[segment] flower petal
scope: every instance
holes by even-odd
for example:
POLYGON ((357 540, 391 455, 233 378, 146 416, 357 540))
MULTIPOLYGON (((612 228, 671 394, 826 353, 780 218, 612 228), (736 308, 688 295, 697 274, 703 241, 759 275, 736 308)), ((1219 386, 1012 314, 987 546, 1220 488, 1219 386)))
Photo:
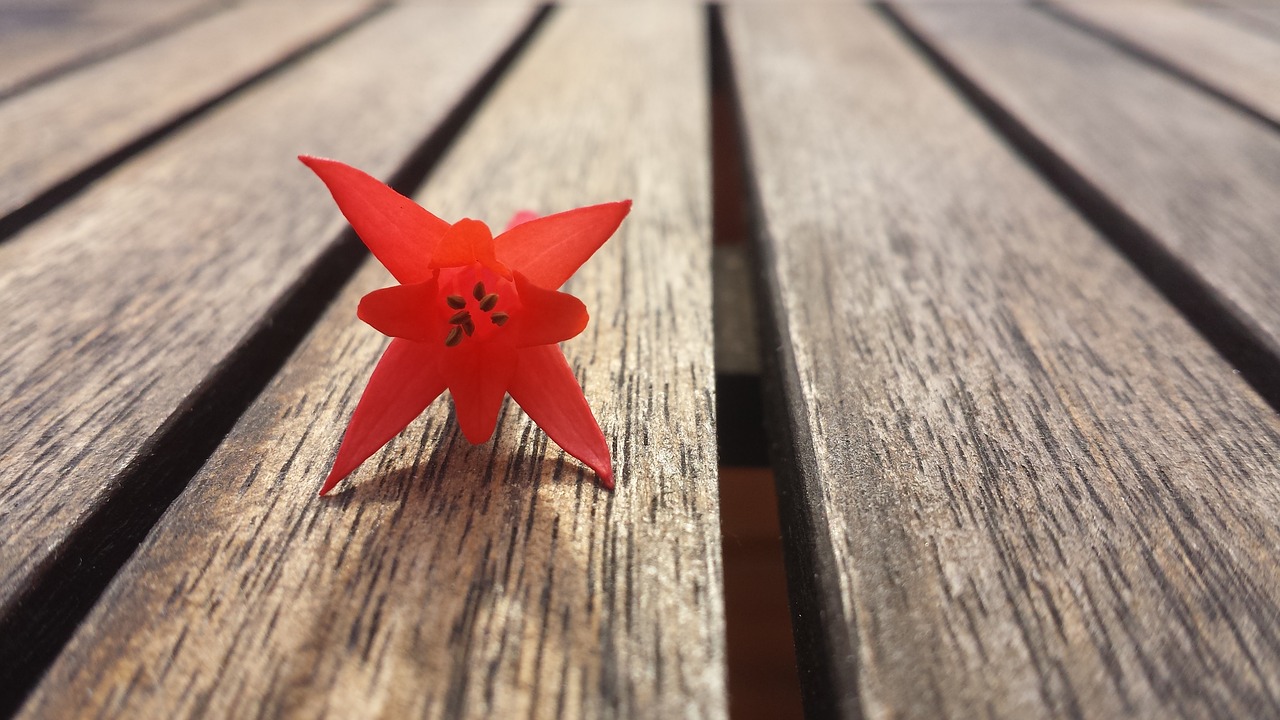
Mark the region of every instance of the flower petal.
POLYGON ((328 188, 343 214, 372 253, 402 283, 422 282, 430 277, 429 265, 436 245, 449 228, 448 224, 381 182, 361 171, 336 161, 308 156, 298 156, 300 160, 316 173, 328 188))
POLYGON ((520 352, 519 361, 509 386, 511 396, 540 428, 567 453, 581 461, 597 473, 603 485, 611 490, 614 486, 609 447, 585 399, 582 389, 558 346, 546 345, 524 349, 520 352))
POLYGON ((492 436, 508 385, 516 366, 515 352, 509 347, 477 346, 464 340, 461 345, 445 350, 443 366, 445 379, 453 398, 458 423, 465 437, 473 444, 483 443, 492 436))
POLYGON ((444 346, 394 339, 379 361, 350 421, 333 466, 320 491, 321 496, 328 493, 335 485, 415 419, 446 387, 439 360, 444 346))
POLYGON ((530 210, 520 210, 511 219, 505 229, 504 232, 509 230, 517 226, 538 218, 538 213, 530 210))
POLYGON ((627 200, 576 209, 523 222, 501 234, 495 241, 498 260, 513 269, 522 273, 533 283, 544 288, 557 289, 612 235, 630 210, 631 201, 627 200))
POLYGON ((589 315, 585 306, 578 298, 563 292, 541 288, 529 282, 519 273, 515 273, 515 282, 521 305, 519 313, 512 315, 508 329, 512 336, 512 342, 518 347, 554 344, 571 338, 581 333, 588 323, 589 315))
POLYGON ((437 246, 430 266, 436 268, 446 268, 463 266, 479 263, 505 278, 510 279, 511 273, 507 266, 499 262, 495 256, 494 240, 490 231, 486 224, 480 221, 464 218, 451 226, 437 246))
POLYGON ((430 281, 408 285, 398 285, 373 291, 362 298, 359 304, 357 313, 359 318, 385 335, 417 341, 443 341, 443 336, 440 325, 432 311, 433 305, 439 302, 437 281, 430 281))

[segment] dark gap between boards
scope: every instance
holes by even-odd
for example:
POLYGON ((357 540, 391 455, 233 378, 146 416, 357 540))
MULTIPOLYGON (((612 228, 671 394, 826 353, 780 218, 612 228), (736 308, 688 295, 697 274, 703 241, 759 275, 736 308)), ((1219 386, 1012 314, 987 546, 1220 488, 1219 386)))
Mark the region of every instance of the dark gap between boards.
POLYGON ((734 126, 734 100, 727 78, 728 69, 724 38, 719 34, 715 13, 708 14, 710 55, 712 180, 712 268, 714 356, 716 372, 716 409, 718 449, 721 465, 760 467, 768 465, 763 423, 763 404, 760 388, 760 352, 753 278, 755 261, 747 241, 746 186, 737 130, 734 126))
MULTIPOLYGON (((0 618, 0 718, 14 714, 117 573, 244 413, 279 370, 369 254, 350 230, 342 234, 253 328, 248 338, 202 383, 141 450, 136 461, 121 473, 114 491, 72 535, 50 563, 41 568, 9 612, 0 618)), ((545 22, 552 9, 544 5, 512 44, 493 64, 433 133, 424 140, 388 182, 396 190, 409 196, 420 186, 477 108, 545 22)))
POLYGON ((802 717, 801 693, 792 629, 774 474, 770 468, 761 381, 761 363, 756 293, 758 266, 749 240, 749 189, 735 87, 719 7, 712 4, 707 13, 711 99, 713 226, 713 280, 716 376, 716 421, 720 468, 719 475, 730 718, 737 720, 777 720, 802 717))
POLYGON ((756 265, 752 276, 759 334, 761 370, 759 384, 764 407, 763 421, 772 468, 790 617, 800 696, 805 717, 861 717, 857 686, 839 661, 856 657, 851 627, 842 622, 823 623, 824 618, 841 618, 840 592, 830 584, 837 575, 835 559, 826 543, 818 540, 827 535, 825 508, 814 500, 820 483, 811 435, 803 408, 789 406, 789 399, 801 397, 799 375, 795 364, 786 314, 778 307, 777 259, 770 244, 745 132, 745 123, 720 7, 711 6, 713 67, 718 67, 719 83, 731 98, 728 130, 734 134, 733 146, 740 159, 745 235, 756 265))

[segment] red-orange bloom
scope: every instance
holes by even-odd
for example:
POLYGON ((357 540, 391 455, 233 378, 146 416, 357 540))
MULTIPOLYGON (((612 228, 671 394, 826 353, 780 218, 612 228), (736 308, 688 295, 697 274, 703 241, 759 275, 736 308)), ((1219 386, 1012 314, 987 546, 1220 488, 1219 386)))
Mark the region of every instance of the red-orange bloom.
POLYGON ((458 424, 468 441, 481 444, 491 437, 504 396, 508 393, 559 446, 595 471, 606 488, 614 487, 609 449, 576 379, 557 344, 582 332, 589 316, 581 300, 556 290, 613 234, 630 209, 630 200, 581 208, 541 218, 522 211, 496 239, 482 221, 464 219, 450 225, 367 174, 336 161, 304 156, 298 158, 320 177, 363 242, 401 284, 371 292, 360 301, 358 317, 393 339, 378 363, 352 417, 332 469, 319 492, 325 494, 413 420, 447 388, 453 396, 458 424))

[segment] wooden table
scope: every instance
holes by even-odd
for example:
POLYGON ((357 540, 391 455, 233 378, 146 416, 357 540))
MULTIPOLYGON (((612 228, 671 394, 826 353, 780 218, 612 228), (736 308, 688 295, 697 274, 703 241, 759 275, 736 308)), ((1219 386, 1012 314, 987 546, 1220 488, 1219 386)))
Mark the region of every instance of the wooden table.
POLYGON ((0 710, 22 717, 727 717, 728 711, 717 448, 762 422, 771 436, 805 709, 814 717, 1280 717, 1280 10, 1263 1, 801 2, 529 4, 346 0, 5 2, 0 17, 0 710), (592 310, 589 329, 563 347, 612 448, 618 489, 607 492, 509 402, 489 444, 468 445, 443 399, 324 500, 314 495, 386 338, 354 319, 359 297, 392 281, 350 232, 322 187, 293 156, 333 156, 382 178, 448 220, 476 216, 498 226, 521 207, 545 213, 629 196, 635 207, 619 233, 565 287, 592 310), (716 417, 716 378, 759 372, 768 412, 716 417), (759 305, 759 342, 746 308, 759 305))

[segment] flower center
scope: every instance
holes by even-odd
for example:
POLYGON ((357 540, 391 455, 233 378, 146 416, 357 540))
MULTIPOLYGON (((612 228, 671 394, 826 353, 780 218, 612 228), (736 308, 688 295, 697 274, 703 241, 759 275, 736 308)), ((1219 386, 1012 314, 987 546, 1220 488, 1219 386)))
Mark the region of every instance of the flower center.
POLYGON ((456 347, 465 341, 484 342, 492 339, 509 320, 511 311, 519 308, 518 294, 513 284, 478 264, 466 267, 441 269, 438 280, 442 301, 441 311, 449 327, 444 342, 447 347, 456 347))

